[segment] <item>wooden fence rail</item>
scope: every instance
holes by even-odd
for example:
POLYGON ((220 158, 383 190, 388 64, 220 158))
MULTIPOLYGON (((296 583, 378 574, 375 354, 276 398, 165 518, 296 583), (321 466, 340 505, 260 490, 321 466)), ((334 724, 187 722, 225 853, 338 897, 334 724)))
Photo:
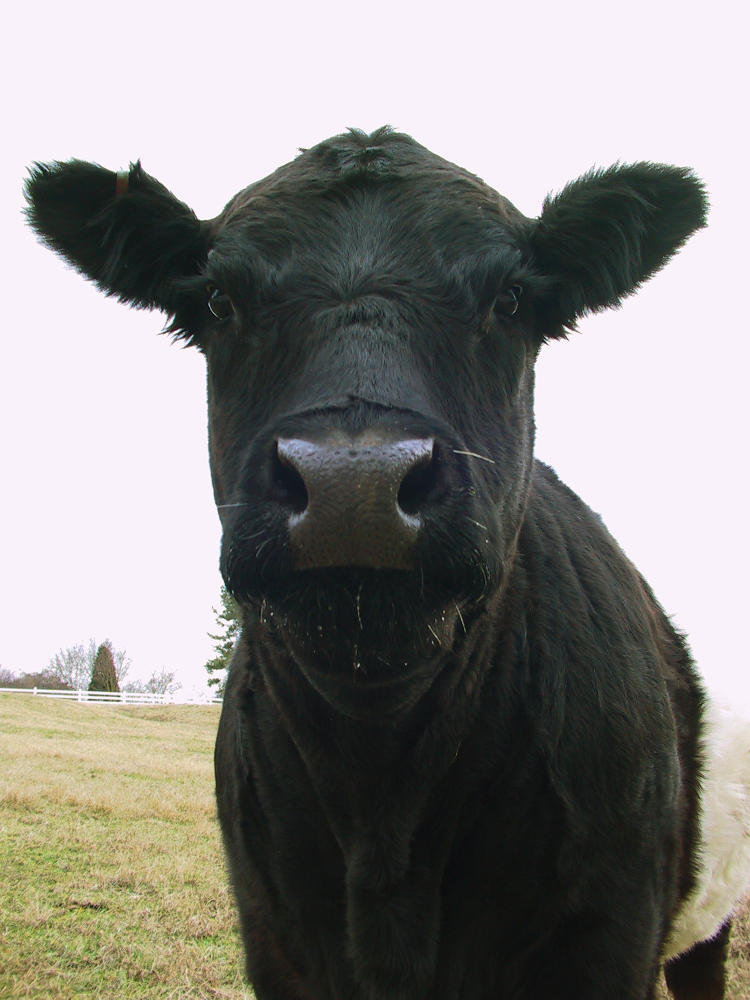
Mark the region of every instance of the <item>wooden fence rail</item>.
POLYGON ((11 693, 30 694, 36 696, 72 700, 82 703, 148 705, 185 704, 195 705, 222 704, 221 699, 208 696, 201 698, 189 698, 181 697, 178 693, 172 694, 159 694, 144 692, 123 691, 119 692, 103 692, 83 690, 59 690, 36 688, 16 688, 0 687, 0 693, 11 693))

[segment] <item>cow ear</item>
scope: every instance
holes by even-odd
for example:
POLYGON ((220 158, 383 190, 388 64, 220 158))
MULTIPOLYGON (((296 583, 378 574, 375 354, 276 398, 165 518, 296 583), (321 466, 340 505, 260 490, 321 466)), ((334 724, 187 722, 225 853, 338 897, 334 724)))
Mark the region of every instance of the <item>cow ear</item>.
POLYGON ((25 187, 28 221, 43 241, 99 286, 106 293, 137 307, 158 308, 173 315, 179 307, 180 280, 197 274, 208 253, 208 227, 198 220, 190 208, 181 202, 162 185, 143 171, 139 162, 119 174, 92 163, 74 160, 65 163, 37 164, 31 171, 25 187))
POLYGON ((546 199, 541 216, 530 230, 531 255, 535 269, 548 280, 541 311, 547 336, 560 336, 583 314, 614 306, 661 268, 695 231, 705 225, 708 205, 702 184, 689 169, 644 162, 592 171, 566 186, 560 194, 546 199))

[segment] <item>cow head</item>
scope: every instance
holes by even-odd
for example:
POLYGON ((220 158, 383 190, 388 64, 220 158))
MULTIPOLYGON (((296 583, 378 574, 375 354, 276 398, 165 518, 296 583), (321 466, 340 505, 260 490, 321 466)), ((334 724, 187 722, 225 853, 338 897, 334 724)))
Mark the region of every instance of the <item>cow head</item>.
POLYGON ((370 136, 355 131, 322 143, 234 197, 216 219, 203 221, 137 165, 121 175, 81 161, 35 167, 27 184, 30 222, 46 242, 104 290, 135 306, 161 309, 170 316, 170 332, 204 352, 208 367, 211 468, 223 533, 221 568, 228 586, 256 621, 279 624, 329 669, 354 662, 373 675, 407 667, 459 634, 487 595, 499 593, 510 569, 527 499, 533 460, 533 369, 538 350, 547 339, 561 337, 585 313, 615 305, 660 267, 704 220, 705 202, 700 184, 687 169, 642 163, 589 173, 546 202, 539 219, 529 219, 477 178, 430 153, 408 137, 382 129, 370 136))

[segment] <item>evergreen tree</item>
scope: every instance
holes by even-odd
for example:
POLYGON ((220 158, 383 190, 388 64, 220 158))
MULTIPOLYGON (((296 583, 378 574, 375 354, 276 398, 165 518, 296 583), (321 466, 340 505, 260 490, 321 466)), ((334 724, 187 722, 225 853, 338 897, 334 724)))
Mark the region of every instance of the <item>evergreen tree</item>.
MULTIPOLYGON (((83 690, 89 685, 92 679, 97 655, 101 647, 93 637, 85 644, 80 644, 64 649, 60 649, 50 661, 44 671, 55 683, 50 683, 45 686, 63 689, 83 690)), ((130 667, 130 661, 125 651, 115 649, 108 639, 107 644, 112 652, 117 686, 113 690, 119 691, 130 667)))
POLYGON ((107 639, 97 649, 88 691, 113 692, 118 692, 119 688, 116 671, 112 643, 107 639))
POLYGON ((226 671, 236 642, 240 632, 240 625, 239 606, 223 585, 221 591, 221 609, 211 608, 216 617, 218 630, 216 634, 208 633, 209 637, 214 641, 215 656, 204 665, 209 674, 208 685, 217 687, 217 694, 222 697, 226 680, 226 671))

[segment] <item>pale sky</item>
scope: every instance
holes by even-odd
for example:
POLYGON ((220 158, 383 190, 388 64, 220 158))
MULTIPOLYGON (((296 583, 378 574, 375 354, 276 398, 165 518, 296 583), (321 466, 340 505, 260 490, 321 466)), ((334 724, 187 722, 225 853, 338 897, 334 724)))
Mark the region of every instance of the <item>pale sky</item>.
POLYGON ((203 684, 219 590, 219 530, 208 477, 203 359, 160 338, 161 314, 135 312, 107 299, 38 244, 22 223, 21 185, 29 162, 76 156, 118 169, 137 159, 202 217, 213 217, 237 190, 292 158, 297 150, 353 125, 369 131, 387 122, 485 179, 529 215, 538 215, 544 196, 594 166, 645 159, 692 166, 707 184, 712 205, 709 227, 619 311, 587 319, 572 340, 547 347, 537 370, 537 451, 603 518, 690 641, 711 689, 750 706, 750 662, 746 642, 749 561, 747 437, 750 358, 745 237, 748 232, 746 11, 737 1, 696 5, 685 2, 494 4, 384 3, 376 7, 350 4, 202 5, 68 3, 42 3, 6 16, 7 53, 0 71, 5 104, 2 183, 4 347, 0 381, 0 444, 4 474, 0 527, 0 665, 16 671, 41 669, 58 648, 107 637, 132 657, 131 678, 164 666, 188 689, 203 684))

